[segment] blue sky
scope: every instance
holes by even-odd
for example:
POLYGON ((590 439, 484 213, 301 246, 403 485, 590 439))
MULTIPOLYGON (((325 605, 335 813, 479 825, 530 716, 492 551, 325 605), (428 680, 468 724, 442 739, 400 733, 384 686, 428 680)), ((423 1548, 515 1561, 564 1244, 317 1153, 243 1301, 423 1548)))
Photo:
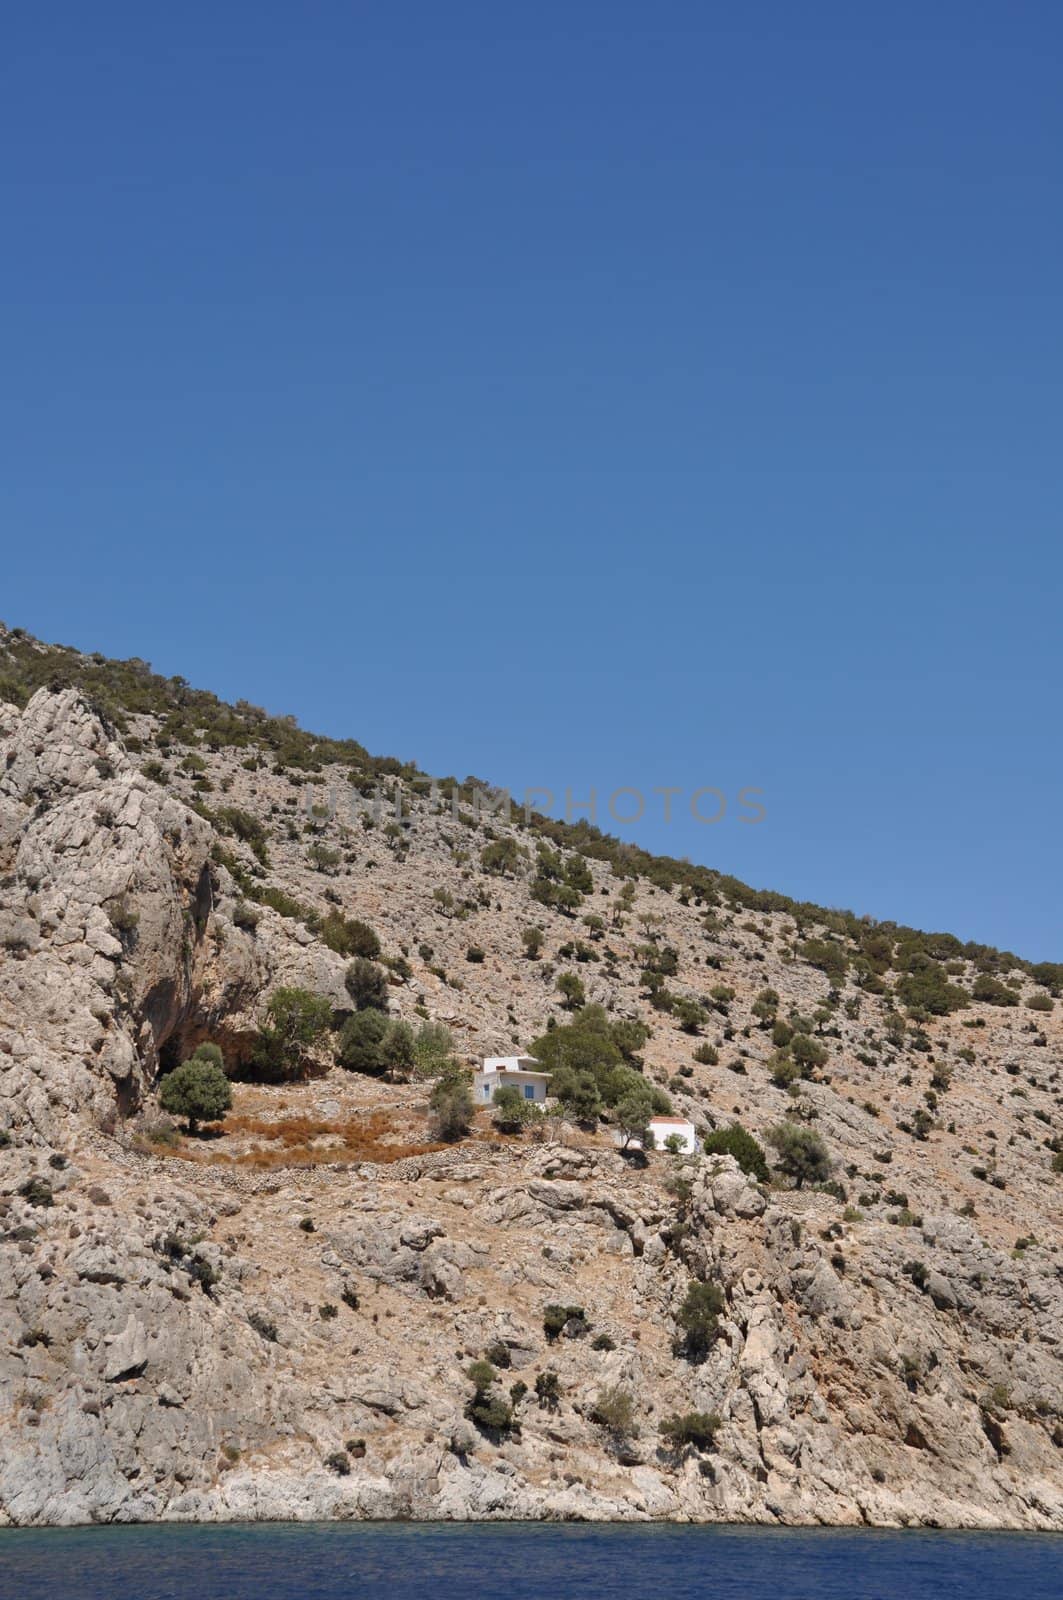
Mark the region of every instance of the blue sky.
POLYGON ((512 787, 645 790, 646 816, 625 835, 791 893, 1060 959, 1061 418, 1063 413, 1061 12, 1052 5, 605 5, 123 5, 22 7, 7 17, 0 83, 3 182, 0 616, 51 639, 127 655, 443 772, 476 773, 512 787), (690 819, 686 797, 711 784, 732 802, 714 827, 690 819), (765 821, 743 826, 734 800, 743 785, 764 790, 765 821), (683 789, 666 825, 657 786, 683 789))

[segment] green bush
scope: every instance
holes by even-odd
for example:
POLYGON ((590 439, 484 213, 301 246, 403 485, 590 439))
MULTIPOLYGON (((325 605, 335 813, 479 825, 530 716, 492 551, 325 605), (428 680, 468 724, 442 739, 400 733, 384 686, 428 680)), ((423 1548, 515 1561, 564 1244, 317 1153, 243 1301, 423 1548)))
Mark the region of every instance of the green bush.
POLYGON ((765 1152, 755 1137, 735 1121, 727 1129, 718 1129, 708 1134, 704 1141, 704 1149, 707 1154, 723 1154, 732 1156, 743 1171, 762 1183, 768 1183, 770 1175, 765 1152))
POLYGON ((584 1005, 586 1000, 586 996, 583 982, 576 973, 564 972, 558 978, 557 987, 562 997, 563 1003, 566 1009, 575 1010, 584 1005))
POLYGON ((1013 989, 998 979, 988 974, 982 974, 976 979, 973 989, 973 998, 977 1001, 1001 1007, 1013 1007, 1019 1005, 1019 996, 1013 989))
POLYGON ((162 1079, 159 1091, 159 1104, 169 1114, 186 1117, 189 1133, 194 1136, 200 1123, 220 1121, 232 1105, 231 1085, 223 1070, 211 1059, 193 1056, 162 1079))
POLYGON ((619 1385, 600 1389, 594 1400, 590 1415, 592 1421, 603 1428, 617 1441, 623 1441, 636 1435, 634 1397, 619 1385))
POLYGON ((389 1069, 385 1045, 391 1026, 389 1018, 380 1010, 368 1009, 356 1012, 344 1022, 337 1039, 336 1061, 344 1069, 374 1076, 383 1074, 389 1069))
POLYGON ((697 1002, 687 997, 679 996, 674 1001, 671 1009, 682 1030, 689 1034, 696 1034, 704 1023, 706 1019, 704 1008, 697 1002))
POLYGON ((433 1089, 430 1101, 434 1130, 438 1138, 447 1142, 453 1142, 465 1136, 471 1130, 475 1109, 470 1087, 463 1080, 451 1077, 438 1079, 433 1089))
MULTIPOLYGON (((532 1044, 530 1052, 551 1075, 550 1091, 573 1117, 581 1121, 595 1119, 603 1106, 614 1106, 634 1089, 646 1087, 646 1081, 631 1064, 648 1035, 643 1023, 627 1019, 612 1022, 600 1005, 586 1005, 568 1023, 549 1030, 532 1044)), ((650 1085, 654 1113, 668 1114, 672 1102, 663 1091, 650 1085)))
POLYGON ((805 1182, 816 1183, 826 1182, 830 1175, 832 1162, 820 1135, 809 1127, 791 1122, 783 1122, 768 1130, 767 1137, 777 1152, 776 1168, 792 1179, 799 1190, 805 1182))
POLYGON ((498 1375, 488 1361, 478 1361, 471 1364, 466 1375, 473 1384, 474 1392, 465 1409, 465 1417, 488 1435, 508 1432, 513 1426, 512 1405, 502 1396, 493 1390, 498 1375))
POLYGON ((296 1074, 302 1068, 305 1052, 318 1042, 329 1029, 331 1020, 331 1008, 327 999, 304 989, 289 986, 277 989, 267 1005, 267 1023, 260 1031, 253 1055, 253 1062, 259 1073, 269 1081, 281 1081, 296 1074))
POLYGON ((328 913, 321 922, 319 933, 327 947, 343 957, 357 957, 372 961, 379 957, 381 950, 380 941, 373 929, 365 922, 356 918, 348 918, 334 910, 328 913))
POLYGON ((534 1385, 534 1389, 540 1409, 556 1412, 559 1407, 561 1395, 559 1375, 554 1370, 546 1370, 537 1374, 534 1385))
POLYGON ((544 936, 542 928, 536 925, 531 925, 522 930, 521 938, 526 956, 532 960, 538 959, 541 952, 544 940, 544 936))
POLYGON ((801 1077, 808 1077, 818 1067, 823 1065, 827 1059, 827 1050, 820 1042, 804 1033, 799 1032, 794 1034, 790 1043, 790 1053, 801 1070, 801 1077))
POLYGON ((488 844, 480 853, 480 867, 486 872, 493 875, 513 875, 519 871, 525 853, 512 837, 508 836, 488 844))
POLYGON ((511 1134, 519 1133, 538 1112, 538 1108, 524 1098, 520 1090, 514 1086, 505 1085, 495 1090, 492 1101, 494 1126, 501 1132, 511 1134))
POLYGON ((345 987, 357 1010, 375 1009, 382 1012, 387 1010, 389 987, 387 976, 383 968, 367 957, 357 956, 347 967, 344 977, 345 987))
POLYGON ((655 1112, 655 1097, 651 1086, 639 1080, 620 1100, 614 1108, 614 1119, 625 1148, 634 1140, 639 1141, 644 1149, 651 1149, 653 1142, 653 1136, 648 1125, 655 1112))
POLYGON ((416 1074, 427 1079, 453 1071, 454 1038, 450 1031, 444 1024, 425 1020, 418 1029, 414 1041, 414 1061, 416 1074))
POLYGON ((685 1298, 677 1314, 676 1320, 679 1331, 675 1347, 677 1353, 694 1363, 699 1363, 705 1359, 712 1345, 720 1336, 719 1314, 725 1309, 725 1298, 718 1284, 695 1281, 689 1284, 685 1298))
POLYGON ((680 1451, 688 1447, 696 1449, 712 1449, 717 1434, 722 1426, 722 1419, 716 1413, 691 1412, 672 1416, 663 1420, 660 1426, 660 1433, 673 1449, 680 1451))
POLYGON ((268 833, 263 824, 254 816, 234 806, 227 806, 219 809, 214 815, 214 824, 221 832, 234 835, 248 846, 262 866, 270 866, 267 845, 268 833))
POLYGON ((544 1307, 543 1316, 543 1328, 548 1342, 554 1342, 571 1322, 574 1331, 586 1331, 589 1327, 583 1306, 550 1304, 544 1307))

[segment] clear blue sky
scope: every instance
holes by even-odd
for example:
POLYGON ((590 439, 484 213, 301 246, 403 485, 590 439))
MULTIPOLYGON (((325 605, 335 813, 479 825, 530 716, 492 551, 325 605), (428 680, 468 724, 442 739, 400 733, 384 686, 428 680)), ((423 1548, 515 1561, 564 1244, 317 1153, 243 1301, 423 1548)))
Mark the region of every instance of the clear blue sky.
POLYGON ((0 617, 54 640, 150 659, 158 668, 444 772, 473 772, 507 785, 647 790, 647 817, 626 835, 791 893, 1009 946, 1036 958, 1062 958, 1060 435, 1063 392, 1063 12, 1054 4, 821 4, 189 4, 178 9, 102 3, 9 8, 0 71, 2 374, 0 381, 0 617), (762 788, 768 815, 759 827, 663 820, 653 785, 762 788))

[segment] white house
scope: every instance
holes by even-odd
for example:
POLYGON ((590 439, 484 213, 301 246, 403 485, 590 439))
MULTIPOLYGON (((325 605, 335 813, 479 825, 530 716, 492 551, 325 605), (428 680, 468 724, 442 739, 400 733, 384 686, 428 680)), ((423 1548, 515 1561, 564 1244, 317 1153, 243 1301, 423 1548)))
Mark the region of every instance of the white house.
POLYGON ((655 1148, 662 1150, 666 1148, 666 1141, 673 1135, 680 1140, 680 1151, 684 1154, 691 1154, 698 1150, 699 1144, 694 1124, 687 1119, 669 1116, 654 1116, 647 1125, 653 1136, 655 1148))
POLYGON ((502 1087, 515 1087, 527 1100, 542 1103, 546 1098, 550 1074, 536 1070, 539 1066, 537 1059, 529 1056, 485 1057, 482 1070, 473 1075, 473 1099, 480 1104, 491 1104, 496 1090, 502 1087))

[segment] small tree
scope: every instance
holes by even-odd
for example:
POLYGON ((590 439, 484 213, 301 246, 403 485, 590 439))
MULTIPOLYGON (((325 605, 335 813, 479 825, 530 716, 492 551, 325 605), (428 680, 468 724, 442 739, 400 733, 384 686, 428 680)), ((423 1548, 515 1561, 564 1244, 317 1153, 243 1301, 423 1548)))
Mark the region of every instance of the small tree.
POLYGON ((450 1031, 443 1023, 426 1021, 419 1027, 414 1042, 415 1071, 419 1077, 434 1078, 450 1072, 453 1066, 454 1039, 450 1031))
POLYGON ((585 1003, 586 995, 582 981, 575 973, 565 972, 559 976, 557 986, 566 1009, 573 1010, 577 1009, 585 1003))
POLYGON ((802 1077, 807 1077, 818 1067, 827 1061, 827 1052, 824 1046, 817 1040, 804 1033, 796 1033, 790 1043, 790 1051, 801 1072, 802 1077))
POLYGON ((386 1012, 388 1005, 388 980, 383 968, 367 957, 358 956, 347 967, 344 978, 345 987, 358 1011, 370 1009, 386 1012))
POLYGON ((381 1045, 381 1053, 385 1071, 390 1081, 408 1078, 413 1073, 415 1062, 415 1039, 410 1025, 402 1019, 394 1019, 389 1024, 381 1045))
POLYGON ((712 1345, 720 1336, 719 1314, 725 1309, 725 1299, 722 1291, 717 1284, 691 1281, 676 1320, 680 1334, 676 1343, 676 1352, 692 1362, 699 1363, 704 1360, 712 1345))
POLYGON ((350 957, 376 958, 380 953, 380 942, 373 929, 362 920, 354 918, 348 919, 338 911, 332 910, 322 920, 318 934, 324 943, 338 955, 350 957))
POLYGON ((576 1070, 564 1065, 551 1075, 550 1091, 558 1100, 566 1112, 580 1122, 595 1122, 601 1110, 601 1095, 593 1072, 588 1070, 576 1070))
POLYGON ((221 1120, 232 1105, 231 1085, 223 1070, 210 1059, 195 1056, 164 1077, 160 1086, 159 1099, 161 1107, 169 1113, 187 1118, 188 1134, 195 1136, 201 1123, 221 1120))
POLYGON ((644 1149, 652 1148, 653 1140, 649 1125, 654 1109, 653 1093, 648 1087, 644 1089, 633 1089, 622 1098, 616 1107, 615 1114, 617 1125, 622 1137, 622 1147, 627 1148, 633 1139, 639 1140, 644 1149))
POLYGON ((618 1445, 635 1436, 638 1431, 634 1421, 635 1413, 634 1399, 629 1392, 618 1386, 613 1386, 599 1391, 595 1399, 591 1413, 591 1419, 611 1436, 614 1443, 618 1445))
POLYGON ((556 1371, 546 1370, 537 1374, 534 1385, 534 1389, 540 1409, 544 1409, 550 1412, 555 1412, 559 1409, 561 1394, 559 1377, 556 1371))
POLYGON ((543 945, 544 935, 541 927, 534 925, 523 929, 521 936, 522 942, 526 956, 532 960, 538 959, 543 945))
POLYGON ((764 1150, 756 1139, 738 1123, 734 1121, 729 1128, 712 1131, 703 1141, 706 1154, 730 1154, 742 1170, 762 1183, 769 1182, 769 1169, 764 1150))
POLYGON ((701 1449, 711 1449, 722 1423, 721 1418, 715 1413, 692 1412, 673 1416, 663 1420, 660 1426, 661 1435, 675 1451, 682 1452, 688 1448, 701 1449))
POLYGON ((819 1183, 828 1180, 832 1166, 831 1158, 821 1137, 811 1128, 790 1122, 784 1122, 768 1130, 767 1138, 777 1152, 776 1167, 792 1179, 799 1190, 806 1182, 819 1183))
POLYGON ((331 1020, 331 1008, 327 998, 297 987, 283 987, 276 990, 267 1006, 267 1025, 261 1030, 255 1054, 256 1064, 273 1077, 284 1076, 299 1058, 328 1031, 331 1020))
POLYGON ((465 1136, 471 1128, 475 1110, 472 1095, 467 1083, 458 1078, 446 1077, 438 1080, 433 1089, 430 1101, 434 1127, 437 1137, 448 1142, 455 1141, 465 1136))
POLYGON ((689 1034, 696 1034, 705 1021, 705 1012, 702 1006, 696 1001, 684 996, 677 996, 674 1001, 672 1007, 672 1013, 683 1031, 689 1034))
POLYGON ((385 1044, 391 1026, 387 1017, 379 1010, 370 1009, 357 1012, 346 1020, 340 1032, 337 1044, 336 1057, 338 1064, 348 1070, 374 1075, 388 1071, 389 1065, 385 1044))
POLYGON ((528 1118, 527 1109, 530 1103, 525 1100, 519 1089, 511 1085, 505 1085, 495 1090, 492 1101, 494 1112, 493 1119, 495 1127, 501 1132, 513 1134, 520 1132, 528 1118))

